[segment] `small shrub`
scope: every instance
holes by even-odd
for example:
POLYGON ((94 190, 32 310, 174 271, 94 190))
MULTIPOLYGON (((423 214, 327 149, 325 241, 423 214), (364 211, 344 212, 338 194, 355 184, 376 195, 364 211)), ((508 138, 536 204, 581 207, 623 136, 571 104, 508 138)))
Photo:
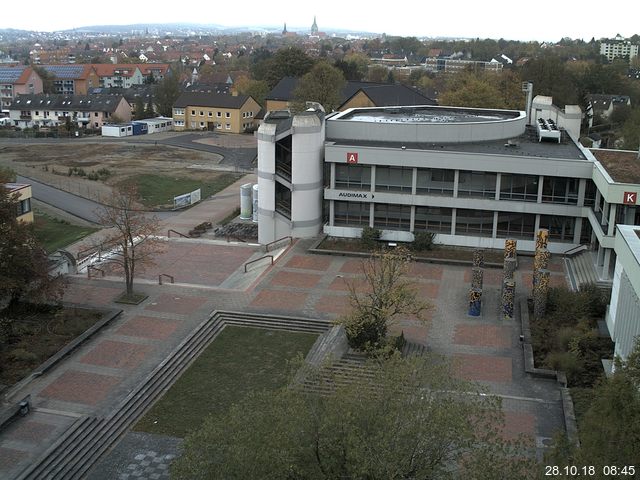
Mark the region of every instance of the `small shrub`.
POLYGON ((414 235, 414 240, 411 246, 412 250, 419 252, 424 251, 428 251, 433 249, 434 245, 435 234, 431 232, 416 232, 414 235))
POLYGON ((95 181, 99 180, 99 177, 97 173, 92 172, 88 174, 87 174, 86 178, 90 180, 95 181))
POLYGON ((377 243, 381 235, 381 231, 377 229, 367 226, 362 229, 361 239, 362 243, 366 248, 370 249, 374 249, 377 247, 377 243))
POLYGON ((553 352, 548 354, 545 362, 548 367, 557 370, 565 372, 568 380, 570 384, 575 384, 578 377, 582 374, 584 367, 582 359, 572 352, 553 352))

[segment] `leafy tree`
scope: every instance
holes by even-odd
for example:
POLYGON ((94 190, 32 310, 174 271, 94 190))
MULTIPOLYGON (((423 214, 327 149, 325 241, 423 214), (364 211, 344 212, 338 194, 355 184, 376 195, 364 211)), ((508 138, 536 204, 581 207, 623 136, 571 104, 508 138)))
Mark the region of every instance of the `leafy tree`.
POLYGON ((523 81, 531 81, 534 85, 534 95, 539 95, 552 96, 556 105, 563 106, 569 104, 580 104, 583 94, 578 87, 577 83, 566 66, 565 62, 555 55, 551 54, 529 60, 524 66, 521 72, 521 77, 523 81))
POLYGON ((265 104, 265 98, 269 92, 269 86, 264 80, 252 80, 245 76, 242 76, 235 81, 235 86, 240 94, 249 95, 261 105, 265 104))
POLYGON ((521 89, 521 83, 518 77, 513 72, 507 71, 500 74, 468 71, 448 76, 443 93, 439 96, 439 103, 443 105, 462 106, 468 106, 482 108, 523 109, 525 99, 521 89))
POLYGON ((160 115, 168 117, 172 117, 172 111, 173 105, 181 93, 179 78, 179 74, 173 71, 168 74, 156 85, 154 90, 156 106, 160 115))
POLYGON ((325 369, 302 368, 307 384, 314 383, 330 392, 325 395, 311 394, 298 383, 278 390, 252 393, 225 413, 209 417, 200 429, 186 437, 183 455, 172 464, 172 478, 193 480, 216 479, 378 479, 477 479, 532 478, 536 470, 532 460, 526 458, 525 443, 504 441, 500 433, 503 423, 499 399, 478 394, 473 385, 455 379, 449 366, 444 360, 425 356, 406 359, 394 356, 387 360, 367 364, 362 375, 354 374, 349 382, 338 381, 325 369))
POLYGON ((125 280, 126 296, 134 295, 133 284, 136 273, 149 265, 153 265, 153 258, 161 246, 154 236, 158 228, 158 219, 139 209, 138 198, 138 192, 135 184, 129 182, 114 188, 112 193, 98 213, 99 222, 110 229, 99 245, 104 249, 112 249, 116 252, 109 260, 122 270, 125 280))
POLYGON ((278 50, 273 56, 261 61, 260 64, 254 64, 252 71, 254 79, 266 81, 271 89, 284 77, 289 76, 298 78, 309 72, 315 63, 313 59, 306 54, 300 47, 290 47, 278 50))
POLYGON ((387 68, 379 65, 374 65, 369 68, 367 74, 367 80, 371 82, 381 83, 385 83, 388 77, 389 71, 387 68))
POLYGON ((22 300, 26 300, 32 303, 57 300, 61 297, 63 290, 62 277, 49 277, 49 265, 46 253, 38 243, 34 235, 32 225, 17 221, 18 195, 12 193, 4 186, 11 178, 6 170, 1 170, 0 175, 0 311, 22 300))
POLYGON ((354 348, 367 351, 374 351, 388 346, 386 337, 389 327, 396 319, 397 315, 410 315, 420 320, 424 320, 423 315, 430 307, 427 303, 418 300, 417 293, 411 283, 406 277, 411 265, 409 253, 401 246, 394 250, 380 251, 363 261, 362 268, 364 279, 364 288, 354 283, 348 283, 349 295, 352 311, 338 320, 345 328, 350 345, 354 348))
MULTIPOLYGON (((144 114, 146 118, 152 118, 156 116, 156 114, 154 108, 154 100, 152 95, 150 95, 148 99, 144 114)), ((167 115, 170 116, 172 115, 167 115)))
POLYGON ((378 241, 381 235, 381 230, 368 226, 364 226, 362 230, 361 235, 361 242, 367 249, 372 250, 376 249, 378 246, 378 241))
POLYGON ((143 98, 140 96, 136 96, 135 100, 134 111, 134 117, 137 121, 138 120, 145 118, 145 106, 143 98))
POLYGON ((49 72, 42 67, 36 65, 32 65, 33 70, 35 71, 42 80, 43 84, 43 93, 48 94, 55 93, 55 89, 54 85, 55 75, 49 72))
POLYGON ((368 71, 369 59, 366 55, 358 53, 352 53, 347 55, 340 61, 336 62, 335 66, 340 69, 347 80, 354 81, 362 81, 366 76, 368 71))
POLYGON ((334 111, 342 102, 342 91, 346 83, 342 72, 325 61, 321 61, 314 66, 309 73, 305 74, 300 80, 294 93, 295 102, 301 110, 307 100, 321 103, 327 112, 334 111))
MULTIPOLYGON (((566 440, 562 441, 549 453, 553 459, 567 465, 596 465, 596 475, 591 478, 612 478, 603 474, 603 466, 617 466, 634 465, 638 468, 637 461, 640 456, 640 337, 636 337, 633 351, 624 362, 617 358, 615 373, 611 378, 602 380, 594 390, 591 404, 579 423, 579 432, 580 446, 570 445, 566 440)), ((637 478, 638 470, 634 474, 630 473, 629 477, 637 478)))

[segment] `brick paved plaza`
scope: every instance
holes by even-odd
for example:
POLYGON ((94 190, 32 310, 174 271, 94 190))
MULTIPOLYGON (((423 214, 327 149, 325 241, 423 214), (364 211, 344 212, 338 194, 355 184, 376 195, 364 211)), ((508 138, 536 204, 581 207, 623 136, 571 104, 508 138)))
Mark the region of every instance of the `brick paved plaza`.
MULTIPOLYGON (((260 253, 255 248, 183 240, 169 243, 169 248, 157 258, 157 265, 143 274, 135 289, 150 296, 137 306, 117 305, 112 302, 123 290, 122 281, 117 278, 87 280, 85 276, 71 276, 64 301, 83 304, 112 306, 124 309, 121 316, 51 371, 28 384, 20 393, 31 393, 36 413, 19 421, 0 434, 0 478, 12 478, 65 430, 80 414, 106 415, 198 325, 217 309, 289 315, 312 318, 334 319, 350 309, 347 284, 353 284, 362 292, 361 260, 351 257, 306 254, 311 241, 297 241, 271 266, 243 274, 243 264, 260 253), (253 274, 241 289, 222 288, 223 282, 253 274), (175 274, 177 285, 165 284, 161 286, 152 281, 159 273, 175 274)), ((489 392, 502 397, 506 420, 504 435, 509 438, 524 434, 539 442, 554 436, 555 430, 564 428, 559 390, 555 382, 534 379, 524 374, 519 323, 503 321, 497 313, 501 270, 486 269, 482 316, 476 318, 467 316, 467 293, 470 282, 470 267, 439 265, 420 263, 412 266, 410 276, 420 297, 432 305, 425 324, 411 318, 400 318, 390 330, 395 333, 404 332, 406 338, 454 360, 456 374, 465 379, 478 382, 489 392)), ((144 449, 144 441, 140 447, 121 454, 132 456, 123 460, 135 478, 146 478, 135 458, 172 455, 161 449, 144 449)), ((531 261, 523 258, 516 275, 519 298, 528 295, 531 283, 531 261)), ((566 284, 562 265, 554 259, 550 268, 552 285, 566 284)))

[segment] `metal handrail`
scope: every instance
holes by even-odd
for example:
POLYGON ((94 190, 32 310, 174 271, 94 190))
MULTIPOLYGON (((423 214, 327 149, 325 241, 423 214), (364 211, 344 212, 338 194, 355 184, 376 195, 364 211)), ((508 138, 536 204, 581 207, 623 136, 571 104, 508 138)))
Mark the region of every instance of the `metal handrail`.
POLYGON ((271 260, 271 265, 275 264, 274 263, 274 256, 272 255, 267 255, 263 256, 248 262, 244 264, 244 273, 247 273, 247 266, 258 261, 266 258, 270 258, 271 260))
POLYGON ((569 256, 575 253, 580 249, 584 247, 585 247, 585 250, 588 249, 588 245, 584 244, 582 244, 568 250, 564 252, 563 251, 563 256, 569 256))
POLYGON ((169 229, 168 232, 167 237, 170 238, 171 238, 170 236, 171 232, 173 232, 177 234, 182 237, 187 238, 189 238, 189 236, 185 235, 180 232, 177 231, 173 229, 169 229))
POLYGON ((176 282, 174 282, 174 277, 171 275, 162 273, 158 275, 158 279, 159 285, 162 285, 162 277, 168 277, 170 281, 172 284, 176 282))
POLYGON ((293 240, 292 236, 286 236, 268 243, 265 246, 265 252, 268 252, 270 246, 280 242, 286 239, 289 239, 289 244, 291 245, 293 241, 293 240))
POLYGON ((100 272, 102 277, 106 276, 105 275, 105 271, 104 270, 94 266, 91 265, 87 267, 87 278, 90 279, 91 277, 91 271, 94 270, 98 271, 100 272))

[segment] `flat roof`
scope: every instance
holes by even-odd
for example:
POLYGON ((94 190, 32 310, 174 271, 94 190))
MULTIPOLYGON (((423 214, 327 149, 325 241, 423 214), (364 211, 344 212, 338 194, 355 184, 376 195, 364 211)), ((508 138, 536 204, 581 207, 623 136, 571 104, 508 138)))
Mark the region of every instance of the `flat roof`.
POLYGON ((485 154, 507 155, 526 158, 553 158, 584 161, 589 161, 577 145, 572 141, 559 144, 555 141, 544 141, 531 140, 526 134, 507 141, 501 140, 461 143, 420 143, 350 140, 333 140, 327 137, 327 141, 335 145, 389 148, 399 148, 406 147, 407 149, 485 154))
POLYGON ((520 111, 480 109, 457 107, 446 107, 422 105, 423 106, 371 108, 358 108, 348 110, 341 114, 332 117, 332 120, 343 120, 376 123, 464 123, 471 123, 501 121, 519 118, 520 111))
POLYGON ((640 183, 640 161, 637 151, 611 150, 602 149, 589 149, 595 157, 603 166, 607 172, 615 182, 638 184, 640 183))
POLYGON ((4 185, 9 191, 14 192, 12 191, 17 191, 30 186, 30 184, 10 183, 5 183, 4 185))

